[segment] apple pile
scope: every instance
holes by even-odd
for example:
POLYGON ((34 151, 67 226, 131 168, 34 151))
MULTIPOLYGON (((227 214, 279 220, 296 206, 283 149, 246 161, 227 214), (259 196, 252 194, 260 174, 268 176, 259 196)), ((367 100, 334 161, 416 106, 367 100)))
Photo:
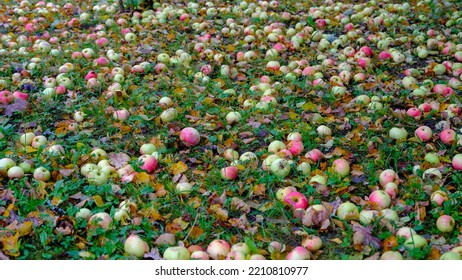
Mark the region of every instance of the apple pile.
POLYGON ((331 1, 238 1, 158 2, 142 1, 128 13, 119 13, 119 1, 61 1, 24 0, 7 2, 1 7, 0 20, 0 226, 0 251, 9 258, 132 258, 257 260, 268 259, 304 260, 329 258, 410 259, 462 259, 461 216, 456 212, 462 207, 460 189, 462 178, 462 101, 462 15, 458 1, 331 1))

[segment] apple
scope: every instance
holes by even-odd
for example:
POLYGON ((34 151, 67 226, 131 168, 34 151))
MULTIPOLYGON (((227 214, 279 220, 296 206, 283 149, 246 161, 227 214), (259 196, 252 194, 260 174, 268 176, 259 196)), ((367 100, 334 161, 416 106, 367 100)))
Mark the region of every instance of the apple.
POLYGON ((84 219, 88 221, 92 215, 90 210, 87 208, 81 208, 75 215, 76 218, 80 218, 84 219))
POLYGON ((286 256, 286 260, 309 260, 310 258, 310 253, 305 247, 301 246, 297 246, 289 252, 290 253, 286 256))
POLYGON ((231 251, 226 255, 225 260, 246 260, 246 254, 240 251, 231 251))
POLYGON ((302 135, 298 132, 292 132, 294 133, 289 133, 289 135, 287 137, 287 141, 302 141, 302 135))
POLYGON ((100 169, 96 169, 89 172, 87 178, 89 183, 94 185, 99 186, 104 184, 108 182, 109 176, 106 172, 102 172, 100 169))
POLYGON ((167 248, 164 252, 163 257, 163 258, 167 260, 189 260, 190 258, 190 254, 187 248, 186 247, 178 246, 175 246, 167 248))
POLYGON ((64 149, 62 145, 56 144, 57 145, 52 145, 52 146, 48 148, 48 153, 53 156, 64 155, 65 155, 65 153, 64 149))
POLYGON ((180 139, 185 145, 189 147, 197 145, 200 141, 200 135, 198 131, 195 128, 191 127, 187 127, 183 129, 182 129, 180 133, 180 139))
POLYGON ((143 144, 140 148, 140 154, 143 155, 153 155, 151 154, 157 151, 157 147, 153 144, 151 143, 145 143, 147 144, 143 144))
POLYGON ((226 122, 230 125, 234 125, 232 124, 239 123, 241 121, 242 117, 240 113, 235 111, 231 112, 229 112, 226 116, 226 122))
POLYGON ((208 246, 206 250, 210 257, 215 260, 220 259, 224 259, 226 256, 230 251, 230 246, 228 242, 224 240, 220 239, 214 239, 208 246))
POLYGON ((379 213, 380 218, 386 221, 388 221, 392 223, 396 224, 399 222, 399 218, 397 213, 394 210, 387 208, 382 210, 379 213))
POLYGON ((441 255, 440 260, 461 260, 461 258, 460 254, 455 252, 450 251, 448 252, 447 252, 441 255))
POLYGON ((12 166, 14 167, 9 168, 7 172, 7 176, 11 179, 19 179, 24 177, 24 171, 21 167, 17 166, 12 166))
POLYGON ((299 171, 304 175, 309 175, 311 171, 311 167, 309 163, 305 162, 300 163, 297 167, 297 171, 299 171))
POLYGON ((97 148, 93 150, 90 155, 95 161, 100 161, 107 158, 107 154, 104 150, 100 148, 97 148))
POLYGON ((314 161, 315 162, 319 161, 323 156, 322 152, 321 151, 317 149, 313 149, 305 154, 305 157, 314 161))
POLYGON ((173 104, 173 102, 171 98, 169 97, 162 97, 159 101, 159 105, 167 107, 170 106, 174 105, 173 104))
POLYGON ((168 54, 162 53, 158 55, 157 58, 158 61, 167 65, 169 64, 170 60, 170 56, 168 54))
POLYGON ((332 132, 330 128, 324 125, 319 125, 321 126, 317 127, 316 131, 317 131, 318 136, 322 138, 327 137, 332 135, 332 132))
POLYGON ((255 153, 249 151, 244 153, 239 157, 239 159, 240 161, 245 164, 249 164, 251 166, 256 168, 258 165, 258 159, 255 153))
POLYGON ((266 260, 266 259, 263 255, 257 254, 252 254, 249 258, 249 260, 266 260))
POLYGON ((449 145, 455 142, 456 140, 456 133, 454 130, 447 128, 449 129, 444 129, 439 135, 440 140, 444 143, 449 145))
POLYGON ((87 163, 82 166, 80 170, 81 174, 87 177, 90 172, 98 169, 98 166, 96 164, 92 163, 87 163))
POLYGON ((443 215, 439 217, 436 222, 436 227, 437 225, 438 230, 444 233, 451 232, 453 231, 455 224, 455 219, 448 215, 443 215))
POLYGON ((325 185, 327 184, 327 180, 326 177, 323 176, 319 174, 314 175, 311 179, 310 177, 309 183, 310 185, 314 185, 316 183, 321 185, 325 185))
POLYGON ((298 190, 294 187, 291 186, 287 187, 286 187, 278 189, 276 193, 276 197, 278 201, 284 202, 286 198, 289 193, 295 192, 298 190))
POLYGON ((21 145, 26 146, 30 146, 35 136, 36 135, 32 132, 28 132, 21 135, 19 141, 21 145))
POLYGON ((281 157, 277 154, 270 154, 264 161, 263 159, 262 165, 262 169, 266 171, 269 171, 271 167, 271 165, 276 159, 280 159, 281 157))
POLYGON ((390 197, 390 198, 394 199, 398 193, 398 187, 396 183, 394 182, 389 182, 384 186, 384 190, 390 197))
POLYGON ((436 165, 440 164, 440 161, 437 153, 435 152, 430 152, 425 155, 424 160, 431 164, 436 165))
POLYGON ((317 251, 322 247, 323 243, 321 238, 317 236, 312 236, 305 238, 301 244, 311 252, 313 252, 317 251))
POLYGON ((178 115, 178 111, 174 108, 169 108, 167 109, 161 113, 160 117, 163 123, 169 123, 173 121, 178 115))
POLYGON ((36 149, 39 149, 40 147, 44 147, 46 146, 48 142, 46 137, 41 135, 34 137, 31 143, 31 146, 36 149))
POLYGON ((124 121, 127 120, 130 115, 129 111, 125 109, 120 109, 122 110, 118 110, 114 111, 113 116, 116 120, 124 121))
POLYGON ((359 214, 359 219, 362 224, 367 225, 371 224, 374 219, 378 216, 378 211, 374 210, 362 210, 359 214))
POLYGON ((247 255, 251 253, 251 251, 249 247, 246 243, 240 242, 241 243, 237 243, 231 246, 230 252, 238 251, 244 253, 242 254, 247 255))
POLYGON ((407 239, 411 237, 412 236, 417 234, 415 230, 411 228, 407 227, 402 227, 396 232, 396 236, 399 237, 401 237, 407 239))
POLYGON ((143 257, 145 253, 149 252, 150 249, 148 244, 136 234, 131 234, 126 240, 124 244, 124 249, 126 254, 134 256, 138 258, 142 258, 143 257))
POLYGON ((385 191, 381 190, 376 190, 371 193, 369 197, 369 201, 372 203, 373 207, 377 210, 381 210, 389 207, 391 203, 391 199, 389 195, 385 191))
POLYGON ((238 160, 239 156, 239 153, 233 149, 227 148, 223 154, 223 157, 228 160, 231 161, 238 160))
POLYGON ((345 202, 341 204, 340 204, 338 208, 336 213, 339 218, 344 220, 348 220, 355 219, 359 218, 359 212, 356 205, 350 202, 345 202))
POLYGON ((84 58, 89 59, 93 57, 94 56, 94 52, 93 49, 89 48, 86 48, 82 50, 81 53, 82 54, 84 58))
POLYGON ((130 42, 132 42, 136 40, 137 38, 137 37, 133 32, 130 32, 126 33, 124 37, 125 41, 130 42))
POLYGON ((288 143, 287 148, 291 153, 292 155, 296 156, 302 153, 304 148, 303 142, 299 141, 292 141, 288 143))
POLYGON ((408 135, 407 131, 403 128, 392 127, 394 128, 390 129, 389 134, 390 138, 391 138, 398 141, 404 140, 406 139, 408 135))
POLYGON ((97 227, 98 228, 101 228, 105 230, 109 229, 112 226, 113 220, 110 215, 104 212, 100 212, 91 216, 88 222, 88 226, 90 231, 95 231, 97 227))
POLYGON ((144 154, 146 155, 141 155, 138 159, 139 163, 140 161, 142 165, 141 164, 140 168, 148 173, 152 173, 156 169, 158 165, 158 161, 157 160, 154 156, 144 154))
POLYGON ((268 147, 268 151, 275 154, 284 149, 286 149, 286 146, 282 141, 276 140, 270 143, 268 147))
POLYGON ((51 173, 44 167, 39 167, 34 170, 33 176, 35 180, 40 181, 47 182, 51 177, 51 173))
POLYGON ((333 167, 333 172, 342 178, 346 177, 349 174, 350 170, 350 165, 348 161, 342 158, 338 159, 337 159, 333 162, 332 169, 333 167))
POLYGON ((195 260, 209 260, 209 256, 206 252, 202 251, 193 251, 195 252, 191 252, 190 259, 195 260))
POLYGON ((379 181, 381 186, 384 187, 390 182, 394 182, 397 186, 399 183, 399 178, 395 171, 391 169, 387 169, 383 171, 382 171, 380 175, 379 176, 379 181))
POLYGON ((26 161, 22 162, 17 166, 21 167, 24 172, 25 173, 27 174, 32 173, 32 169, 33 171, 34 164, 32 160, 24 160, 26 161))
POLYGON ((192 192, 193 188, 193 184, 188 182, 179 182, 181 183, 177 183, 175 187, 176 191, 181 194, 188 194, 192 192))
POLYGON ((4 158, 0 159, 0 170, 6 172, 11 168, 11 167, 16 166, 16 162, 13 160, 9 158, 4 158))
POLYGON ((381 255, 380 260, 403 260, 403 257, 401 253, 397 251, 386 251, 381 255))
POLYGON ((420 127, 416 129, 415 134, 420 140, 424 142, 429 141, 432 137, 432 129, 427 126, 420 126, 420 127))
POLYGON ((114 213, 114 221, 119 222, 125 223, 126 221, 130 219, 130 216, 129 216, 127 211, 122 209, 116 209, 116 211, 114 213))
POLYGON ((275 160, 274 160, 271 165, 271 172, 277 176, 278 177, 284 178, 285 177, 289 174, 291 169, 290 164, 287 160, 280 158, 275 160))
POLYGON ((462 154, 456 154, 452 159, 452 167, 456 170, 462 170, 462 154))
POLYGON ((238 174, 238 168, 234 166, 230 166, 221 169, 221 175, 223 179, 230 180, 234 180, 237 178, 238 174))
POLYGON ((430 200, 435 203, 439 206, 441 206, 444 202, 448 200, 448 196, 445 192, 441 190, 436 190, 438 191, 433 192, 431 196, 430 200))
POLYGON ((297 191, 292 191, 285 196, 284 201, 286 203, 290 205, 295 209, 301 209, 305 210, 308 206, 308 200, 305 195, 297 191))
POLYGON ((423 237, 420 235, 414 234, 416 235, 412 235, 405 241, 404 246, 406 248, 411 250, 417 248, 422 248, 426 246, 427 244, 427 240, 423 237))

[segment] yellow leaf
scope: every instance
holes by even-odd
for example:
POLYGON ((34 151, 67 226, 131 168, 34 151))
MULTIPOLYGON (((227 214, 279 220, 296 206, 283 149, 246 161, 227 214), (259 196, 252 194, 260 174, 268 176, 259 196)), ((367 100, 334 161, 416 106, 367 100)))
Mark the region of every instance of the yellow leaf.
POLYGON ((63 135, 67 133, 67 127, 58 127, 55 132, 57 135, 63 135))
POLYGON ((314 103, 310 102, 308 102, 306 103, 302 106, 303 111, 304 110, 311 111, 317 108, 317 107, 314 103))
POLYGON ((104 201, 103 200, 99 195, 96 195, 92 197, 94 200, 97 206, 100 207, 104 205, 104 201))
POLYGON ((145 184, 149 183, 150 181, 150 176, 145 172, 140 172, 136 174, 134 180, 136 183, 145 184))
POLYGON ((298 119, 299 117, 299 115, 297 113, 293 112, 289 112, 289 118, 292 120, 298 119))
POLYGON ((30 146, 27 146, 26 149, 26 153, 33 153, 37 152, 37 149, 34 148, 30 146))
POLYGON ((14 236, 10 231, 4 230, 0 232, 0 242, 2 245, 2 251, 7 255, 11 256, 16 257, 20 255, 19 248, 19 239, 20 235, 17 231, 14 236))
POLYGON ((172 33, 171 33, 166 36, 166 37, 168 41, 170 41, 176 38, 176 35, 172 33))
POLYGON ((172 165, 169 171, 175 175, 182 173, 188 170, 188 166, 184 163, 180 161, 172 165))
POLYGON ((51 201, 51 202, 54 206, 58 206, 62 201, 59 197, 53 197, 51 201))
POLYGON ((234 52, 236 49, 234 45, 228 45, 227 47, 227 51, 230 52, 234 52))
POLYGON ((342 244, 342 240, 341 240, 338 238, 333 238, 335 239, 331 239, 329 240, 337 244, 342 244))
POLYGON ((14 221, 14 222, 7 226, 6 229, 9 229, 14 231, 18 233, 20 237, 27 235, 30 233, 31 233, 33 224, 32 221, 27 221, 23 223, 18 223, 18 221, 14 221))

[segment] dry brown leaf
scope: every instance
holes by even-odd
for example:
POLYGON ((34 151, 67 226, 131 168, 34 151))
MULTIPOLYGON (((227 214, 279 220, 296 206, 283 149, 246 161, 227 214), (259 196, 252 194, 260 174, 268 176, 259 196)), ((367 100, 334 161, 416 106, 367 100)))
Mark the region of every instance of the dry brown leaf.
POLYGON ((241 211, 246 213, 250 212, 250 206, 247 204, 241 199, 237 197, 233 197, 230 204, 231 209, 234 210, 241 211))
POLYGON ((221 205, 217 204, 215 204, 210 206, 210 210, 214 213, 217 218, 222 221, 227 221, 228 219, 228 211, 222 208, 221 205))

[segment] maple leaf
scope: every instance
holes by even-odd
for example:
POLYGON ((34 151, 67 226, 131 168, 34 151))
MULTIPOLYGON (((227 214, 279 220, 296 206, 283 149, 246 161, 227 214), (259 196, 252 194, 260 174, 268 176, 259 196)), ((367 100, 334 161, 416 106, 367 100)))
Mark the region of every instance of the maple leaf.
POLYGON ((117 169, 119 169, 125 166, 126 166, 130 159, 130 158, 127 154, 123 153, 110 153, 108 156, 110 164, 114 166, 117 169))

